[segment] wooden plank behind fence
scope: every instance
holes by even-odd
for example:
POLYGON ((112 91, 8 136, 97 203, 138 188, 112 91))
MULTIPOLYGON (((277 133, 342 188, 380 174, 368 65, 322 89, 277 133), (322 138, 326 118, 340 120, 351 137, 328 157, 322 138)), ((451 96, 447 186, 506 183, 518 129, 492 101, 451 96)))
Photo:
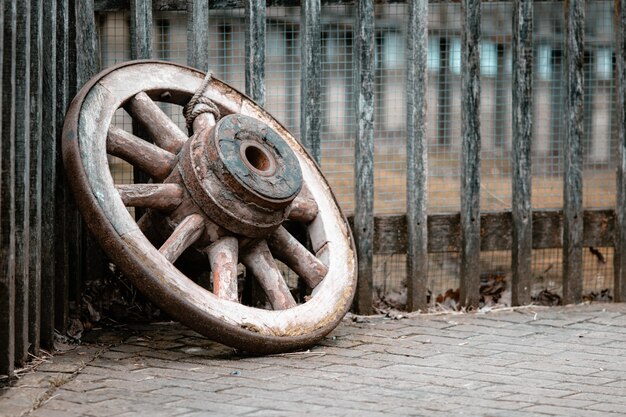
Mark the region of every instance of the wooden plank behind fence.
POLYGON ((0 375, 12 375, 14 368, 15 347, 14 343, 15 309, 15 230, 14 153, 14 108, 15 86, 14 80, 15 70, 16 4, 15 0, 3 1, 0 19, 2 23, 2 56, 1 60, 2 68, 2 78, 0 90, 1 96, 0 132, 1 136, 0 156, 2 160, 0 175, 0 318, 0 375))
POLYGON ((28 357, 28 321, 29 269, 29 234, 30 206, 29 202, 30 184, 29 166, 30 160, 29 132, 30 126, 30 3, 23 1, 17 2, 15 65, 15 157, 14 161, 15 201, 15 291, 15 362, 22 366, 28 357))
POLYGON ((618 137, 617 192, 615 239, 614 274, 614 289, 615 301, 620 302, 626 301, 626 12, 626 0, 615 0, 615 7, 616 47, 618 109, 617 113, 618 137))
POLYGON ((356 70, 356 119, 355 168, 355 196, 354 235, 356 242, 358 261, 358 281, 356 299, 357 312, 361 314, 371 314, 372 310, 374 220, 373 212, 374 189, 373 163, 374 113, 374 61, 375 55, 374 8, 372 0, 358 1, 355 26, 355 35, 354 62, 356 70))
POLYGON ((204 72, 208 71, 209 65, 209 0, 187 0, 187 62, 189 66, 196 68, 204 72))
POLYGON ((40 337, 40 322, 42 256, 41 258, 42 240, 41 230, 42 224, 42 88, 42 13, 43 15, 42 0, 31 0, 30 32, 30 162, 29 183, 30 187, 29 230, 29 287, 28 338, 30 345, 30 352, 35 355, 39 355, 40 337))
POLYGON ((45 35, 42 42, 42 73, 43 77, 42 90, 42 200, 41 261, 42 268, 41 293, 41 346, 47 349, 53 348, 54 338, 55 308, 55 250, 56 232, 55 228, 56 208, 56 178, 57 172, 56 145, 56 96, 57 92, 56 69, 57 54, 56 45, 56 0, 43 0, 43 12, 42 31, 45 35))
POLYGON ((584 84, 583 73, 584 53, 584 0, 569 0, 564 2, 565 16, 565 87, 566 91, 564 115, 565 120, 564 161, 564 216, 563 239, 563 298, 565 303, 581 302, 582 298, 583 281, 582 256, 583 220, 582 197, 582 159, 583 121, 584 110, 583 106, 584 84))
MULTIPOLYGON (((408 253, 407 220, 405 215, 388 215, 374 217, 374 255, 388 255, 408 253)), ((428 216, 428 253, 458 252, 461 246, 460 231, 460 214, 432 214, 428 216)), ((513 243, 512 233, 513 225, 512 212, 497 212, 481 213, 481 250, 486 251, 508 251, 512 249, 513 243)), ((563 214, 561 210, 534 210, 532 214, 532 249, 541 249, 562 248, 563 214)), ((584 247, 613 247, 615 228, 615 214, 612 210, 587 210, 583 212, 584 233, 582 243, 584 247)), ((354 219, 350 216, 349 221, 353 228, 354 219)))
POLYGON ((265 103, 265 44, 266 22, 266 5, 264 0, 245 0, 245 88, 246 94, 263 107, 265 103))
POLYGON ((427 210, 428 164, 426 129, 426 94, 427 72, 428 24, 428 0, 410 0, 409 9, 407 80, 407 234, 408 239, 407 274, 407 284, 408 288, 407 309, 411 311, 427 308, 428 251, 427 210))
POLYGON ((481 146, 480 125, 480 63, 479 50, 481 35, 481 5, 480 0, 462 0, 461 4, 462 12, 462 100, 461 104, 462 134, 462 153, 463 157, 461 181, 461 220, 460 301, 462 305, 469 307, 477 307, 479 302, 480 270, 480 155, 481 146))
POLYGON ((304 1, 301 7, 301 93, 301 111, 300 136, 303 144, 317 163, 321 163, 321 33, 321 7, 320 0, 304 1))
POLYGON ((56 9, 57 14, 56 23, 56 96, 55 122, 56 128, 55 134, 57 159, 56 164, 56 193, 55 198, 57 206, 55 217, 55 259, 56 264, 55 277, 55 326, 61 333, 65 333, 69 311, 69 274, 70 270, 69 249, 70 240, 68 232, 68 225, 71 220, 67 209, 68 205, 67 185, 63 168, 61 153, 61 143, 60 138, 66 109, 69 103, 69 68, 68 64, 69 58, 69 0, 57 0, 56 9))
POLYGON ((531 194, 531 151, 533 128, 533 107, 532 84, 533 49, 532 44, 533 20, 533 5, 531 0, 515 0, 513 4, 513 40, 512 44, 513 52, 513 76, 512 95, 513 99, 512 118, 513 149, 512 166, 512 215, 513 219, 512 242, 512 305, 523 305, 531 303, 532 265, 532 217, 531 194))

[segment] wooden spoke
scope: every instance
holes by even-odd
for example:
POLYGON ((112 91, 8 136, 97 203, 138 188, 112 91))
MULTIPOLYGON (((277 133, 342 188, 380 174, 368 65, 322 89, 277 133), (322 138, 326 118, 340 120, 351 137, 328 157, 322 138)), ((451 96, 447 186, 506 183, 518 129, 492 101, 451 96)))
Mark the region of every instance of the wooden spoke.
POLYGON ((204 229, 204 218, 198 214, 192 214, 184 219, 176 228, 172 234, 161 247, 159 250, 170 262, 174 262, 183 252, 201 236, 204 229))
POLYGON ((306 186, 304 186, 298 195, 293 201, 289 210, 288 217, 289 219, 305 223, 309 223, 314 220, 317 215, 319 210, 314 198, 306 186))
POLYGON ((245 249, 241 261, 246 267, 255 277, 267 296, 274 310, 281 310, 295 307, 296 303, 265 241, 258 241, 245 249))
POLYGON ((177 154, 188 138, 186 134, 172 121, 150 97, 144 92, 140 92, 128 101, 124 107, 133 118, 136 121, 145 129, 158 146, 172 153, 177 154))
MULTIPOLYGON (((209 128, 209 129, 215 126, 216 122, 215 118, 213 114, 208 112, 206 113, 202 113, 196 117, 193 123, 193 132, 199 132, 202 130, 209 128)), ((203 106, 201 104, 197 106, 203 106)))
POLYGON ((238 255, 238 240, 234 237, 224 237, 219 240, 207 248, 211 269, 211 273, 213 280, 213 291, 219 298, 237 302, 238 298, 237 273, 238 255))
POLYGON ((168 183, 166 184, 143 184, 121 185, 116 185, 116 188, 120 194, 122 200, 126 206, 136 207, 151 208, 164 211, 172 211, 181 204, 184 196, 184 190, 181 185, 168 183))
POLYGON ((111 126, 108 132, 107 141, 107 152, 112 155, 119 157, 145 172, 149 175, 157 180, 162 181, 171 173, 177 162, 177 156, 150 143, 115 126, 111 126))
POLYGON ((288 266, 299 276, 303 279, 310 288, 315 288, 327 274, 329 268, 311 253, 281 225, 269 238, 267 242, 273 255, 288 266))

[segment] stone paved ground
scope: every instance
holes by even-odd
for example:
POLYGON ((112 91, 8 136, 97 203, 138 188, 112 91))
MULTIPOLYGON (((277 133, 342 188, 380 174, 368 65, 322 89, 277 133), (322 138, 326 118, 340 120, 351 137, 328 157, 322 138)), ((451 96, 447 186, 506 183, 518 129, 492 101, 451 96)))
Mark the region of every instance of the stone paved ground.
POLYGON ((358 319, 349 317, 320 345, 306 352, 262 357, 242 356, 225 347, 210 342, 178 324, 161 324, 90 333, 99 343, 86 344, 49 359, 0 394, 0 415, 13 416, 201 416, 210 415, 293 416, 307 414, 323 416, 392 416, 414 415, 437 416, 463 415, 478 416, 626 416, 626 304, 594 304, 555 308, 529 308, 480 314, 425 315, 398 320, 380 318, 358 319))

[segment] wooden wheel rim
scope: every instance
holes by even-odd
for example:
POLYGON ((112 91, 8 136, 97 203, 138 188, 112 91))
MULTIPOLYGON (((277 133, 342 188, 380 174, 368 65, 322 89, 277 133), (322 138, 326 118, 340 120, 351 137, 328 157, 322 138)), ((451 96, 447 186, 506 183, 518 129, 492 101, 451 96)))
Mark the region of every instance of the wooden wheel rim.
POLYGON ((152 96, 167 92, 170 97, 168 101, 183 105, 201 85, 205 74, 187 67, 155 61, 136 61, 116 66, 101 73, 83 87, 69 108, 63 131, 63 153, 65 166, 80 209, 90 228, 109 256, 133 281, 140 290, 180 321, 210 338, 241 349, 263 353, 296 349, 316 342, 335 327, 350 307, 356 286, 356 262, 350 230, 323 175, 308 154, 291 134, 271 116, 251 100, 216 78, 210 83, 207 95, 227 113, 238 113, 256 118, 270 126, 288 143, 300 162, 303 179, 317 202, 320 212, 309 226, 311 241, 325 253, 323 257, 328 267, 328 274, 315 289, 311 300, 286 310, 264 310, 221 299, 188 279, 149 242, 130 215, 116 190, 108 166, 106 146, 107 129, 115 112, 128 99, 145 90, 152 96))

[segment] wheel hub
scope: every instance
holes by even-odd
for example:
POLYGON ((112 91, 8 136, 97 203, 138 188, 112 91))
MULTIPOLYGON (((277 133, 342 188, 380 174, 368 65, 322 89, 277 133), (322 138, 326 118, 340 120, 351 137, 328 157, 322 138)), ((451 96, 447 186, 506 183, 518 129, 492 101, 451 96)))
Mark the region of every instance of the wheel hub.
POLYGON ((251 237, 267 236, 285 220, 289 205, 302 189, 302 174, 297 157, 286 142, 271 128, 258 120, 239 114, 224 116, 214 128, 203 130, 189 140, 183 152, 180 170, 183 180, 193 199, 206 215, 221 226, 235 233, 251 237))

